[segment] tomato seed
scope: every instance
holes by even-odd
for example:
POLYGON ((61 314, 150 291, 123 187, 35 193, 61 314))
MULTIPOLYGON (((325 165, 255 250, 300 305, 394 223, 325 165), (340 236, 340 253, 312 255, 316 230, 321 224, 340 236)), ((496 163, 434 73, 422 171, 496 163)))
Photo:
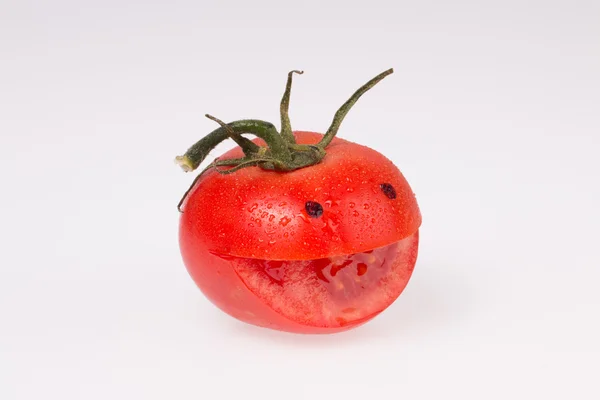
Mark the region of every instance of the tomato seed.
POLYGON ((383 183, 379 185, 384 194, 390 199, 395 199, 397 195, 395 190, 393 186, 391 184, 387 183, 383 183))
POLYGON ((323 213, 323 208, 321 204, 317 202, 309 201, 308 200, 305 204, 305 208, 307 212, 310 217, 316 218, 320 217, 323 213))

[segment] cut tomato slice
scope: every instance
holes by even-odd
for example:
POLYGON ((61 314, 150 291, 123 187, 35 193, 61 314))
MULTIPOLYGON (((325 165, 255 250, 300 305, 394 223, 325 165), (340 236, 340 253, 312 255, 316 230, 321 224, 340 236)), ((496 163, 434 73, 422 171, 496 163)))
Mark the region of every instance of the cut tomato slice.
POLYGON ((194 258, 196 247, 183 247, 183 253, 189 273, 207 298, 223 311, 237 319, 251 324, 289 332, 306 333, 331 333, 350 329, 368 321, 391 305, 402 292, 410 279, 416 262, 419 242, 419 234, 418 230, 410 236, 387 246, 355 254, 311 260, 266 260, 236 257, 208 252, 201 258, 194 258))
POLYGON ((351 326, 368 320, 387 308, 403 291, 412 273, 417 258, 418 232, 408 238, 384 247, 361 253, 313 260, 287 261, 262 260, 232 257, 228 258, 234 270, 249 290, 275 312, 301 325, 325 328, 351 326))

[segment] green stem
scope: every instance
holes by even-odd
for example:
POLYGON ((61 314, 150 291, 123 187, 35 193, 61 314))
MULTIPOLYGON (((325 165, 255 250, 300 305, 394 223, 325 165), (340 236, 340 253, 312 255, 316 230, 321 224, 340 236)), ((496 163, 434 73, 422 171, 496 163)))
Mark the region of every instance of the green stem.
POLYGON ((282 98, 280 105, 281 125, 281 135, 287 142, 292 144, 296 143, 292 130, 291 124, 289 116, 289 105, 293 74, 302 74, 305 72, 296 70, 291 70, 288 74, 287 82, 285 91, 282 98))
POLYGON ((210 119, 218 123, 221 127, 225 129, 229 135, 242 149, 245 155, 248 156, 258 153, 260 150, 260 146, 259 146, 250 140, 244 137, 239 133, 236 132, 230 127, 221 120, 211 115, 207 114, 205 116, 210 119))
POLYGON ((388 69, 369 81, 355 92, 337 111, 329 128, 323 138, 319 143, 319 147, 324 148, 331 142, 337 133, 340 126, 344 118, 348 112, 360 97, 385 77, 393 73, 393 69, 388 69))
MULTIPOLYGON (((230 174, 244 168, 251 166, 256 166, 261 164, 266 163, 273 165, 273 168, 269 169, 277 169, 273 164, 278 162, 270 158, 258 158, 254 159, 238 159, 236 164, 217 164, 216 167, 226 165, 233 166, 233 168, 223 170, 216 168, 217 172, 224 175, 226 174, 230 174)), ((279 167, 285 167, 284 165, 279 167)))
POLYGON ((272 123, 259 120, 239 120, 227 124, 220 120, 207 114, 208 118, 218 123, 220 127, 216 129, 190 147, 183 156, 176 157, 176 161, 186 172, 197 169, 211 151, 220 143, 229 138, 233 139, 243 150, 245 157, 241 158, 225 160, 215 160, 196 177, 178 204, 179 212, 185 199, 204 172, 214 168, 221 174, 229 174, 244 168, 252 166, 258 166, 265 170, 286 171, 291 171, 311 166, 320 163, 326 155, 325 149, 335 137, 344 118, 348 112, 361 96, 389 74, 393 73, 393 69, 389 69, 372 79, 360 88, 338 109, 328 130, 320 142, 315 145, 297 144, 294 138, 289 117, 289 104, 293 73, 303 74, 303 71, 292 71, 288 73, 287 85, 280 104, 281 120, 281 135, 272 123), (241 135, 252 134, 266 141, 267 147, 260 146, 241 135), (231 166, 231 169, 219 169, 220 166, 231 166))
POLYGON ((228 159, 222 160, 215 160, 213 163, 214 167, 225 166, 234 166, 239 165, 239 164, 248 160, 249 159, 245 157, 243 158, 228 159))
MULTIPOLYGON (((259 120, 237 120, 226 125, 236 134, 252 134, 264 140, 267 144, 273 156, 285 163, 289 163, 291 159, 291 155, 286 143, 280 136, 273 124, 259 120)), ((230 137, 230 130, 223 127, 219 127, 190 147, 183 156, 177 157, 177 162, 187 171, 195 170, 204 160, 211 150, 215 148, 220 143, 230 137)))

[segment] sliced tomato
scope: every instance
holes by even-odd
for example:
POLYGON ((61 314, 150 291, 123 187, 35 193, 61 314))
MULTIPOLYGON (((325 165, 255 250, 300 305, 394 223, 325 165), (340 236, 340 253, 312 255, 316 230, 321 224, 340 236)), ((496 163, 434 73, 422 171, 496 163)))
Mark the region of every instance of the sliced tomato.
MULTIPOLYGON (((323 161, 311 167, 284 173, 265 171, 257 167, 245 168, 224 176, 213 169, 203 174, 187 197, 180 223, 180 245, 185 265, 198 286, 213 303, 235 318, 257 325, 293 332, 333 332, 351 328, 369 320, 389 306, 401 293, 409 280, 416 261, 421 215, 414 194, 403 175, 392 162, 376 151, 335 137, 323 161)), ((323 135, 309 132, 295 132, 298 143, 317 144, 323 135)), ((236 148, 223 155, 222 159, 241 157, 241 150, 236 148)))
POLYGON ((417 257, 419 238, 417 230, 413 235, 387 246, 355 254, 310 260, 265 260, 237 257, 212 253, 210 259, 190 271, 193 278, 209 298, 224 311, 236 318, 252 324, 288 331, 307 333, 327 333, 345 330, 366 322, 388 307, 403 291, 411 276, 417 257))

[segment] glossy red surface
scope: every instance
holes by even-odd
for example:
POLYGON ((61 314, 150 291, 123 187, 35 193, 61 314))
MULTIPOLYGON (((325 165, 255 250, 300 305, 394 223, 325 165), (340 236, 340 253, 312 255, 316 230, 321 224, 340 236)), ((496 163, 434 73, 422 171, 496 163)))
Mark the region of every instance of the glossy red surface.
MULTIPOLYGON (((412 189, 398 168, 382 154, 370 148, 335 137, 326 149, 327 155, 316 165, 288 172, 266 171, 258 167, 247 167, 225 175, 212 169, 202 174, 183 204, 180 222, 180 247, 186 267, 205 295, 221 309, 234 317, 252 324, 294 332, 333 332, 351 328, 369 320, 389 306, 400 294, 409 280, 416 261, 421 214, 412 189)), ((323 135, 311 132, 294 132, 297 142, 303 144, 317 144, 323 135)), ((219 157, 223 159, 242 157, 241 148, 235 148, 219 157)))
MULTIPOLYGON (((228 175, 222 175, 213 170, 204 173, 184 202, 181 220, 187 241, 194 241, 206 250, 245 258, 295 260, 315 259, 370 250, 401 240, 414 233, 421 225, 421 215, 412 189, 398 168, 380 153, 367 147, 335 137, 327 149, 327 154, 320 164, 285 173, 265 171, 258 167, 244 168, 228 175), (307 202, 318 202, 324 211, 319 218, 310 218, 305 207, 307 202), (390 184, 397 195, 391 200, 382 189, 381 184, 390 184)), ((307 144, 317 143, 323 135, 309 132, 295 132, 298 143, 307 144)), ((234 158, 243 156, 239 148, 235 148, 218 159, 234 158)))

